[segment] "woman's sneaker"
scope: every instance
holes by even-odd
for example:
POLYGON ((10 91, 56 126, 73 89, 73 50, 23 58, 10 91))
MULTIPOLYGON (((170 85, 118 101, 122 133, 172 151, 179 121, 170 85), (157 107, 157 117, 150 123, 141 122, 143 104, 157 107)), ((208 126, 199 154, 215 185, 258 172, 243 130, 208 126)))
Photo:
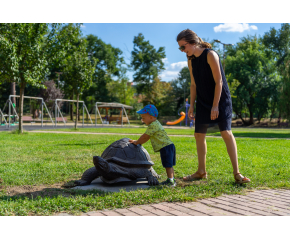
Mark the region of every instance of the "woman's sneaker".
POLYGON ((165 186, 175 187, 176 185, 176 179, 171 180, 168 178, 167 180, 162 182, 161 185, 167 185, 165 186))

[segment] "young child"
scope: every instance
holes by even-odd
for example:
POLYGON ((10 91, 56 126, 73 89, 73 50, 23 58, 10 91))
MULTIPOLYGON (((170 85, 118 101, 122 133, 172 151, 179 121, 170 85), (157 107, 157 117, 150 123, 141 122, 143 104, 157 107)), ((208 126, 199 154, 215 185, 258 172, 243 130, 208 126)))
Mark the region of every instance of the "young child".
POLYGON ((141 144, 141 145, 145 143, 150 139, 154 151, 157 152, 159 151, 163 167, 166 169, 168 179, 160 184, 165 185, 172 186, 172 187, 176 186, 176 181, 174 178, 174 169, 172 167, 176 165, 176 152, 175 147, 172 141, 170 140, 160 122, 157 120, 158 112, 157 108, 153 104, 149 104, 142 109, 136 112, 141 114, 142 122, 144 122, 148 127, 145 133, 137 140, 130 140, 128 141, 136 145, 141 144))

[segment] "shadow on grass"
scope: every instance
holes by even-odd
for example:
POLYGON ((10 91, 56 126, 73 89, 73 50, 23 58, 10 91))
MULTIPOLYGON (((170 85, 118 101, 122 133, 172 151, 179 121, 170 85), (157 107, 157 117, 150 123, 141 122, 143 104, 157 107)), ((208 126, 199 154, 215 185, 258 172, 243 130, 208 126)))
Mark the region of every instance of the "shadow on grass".
MULTIPOLYGON (((24 192, 5 195, 0 196, 0 201, 15 200, 28 198, 30 200, 41 198, 48 198, 52 199, 56 198, 60 196, 67 198, 77 197, 78 196, 85 197, 90 195, 94 195, 96 197, 103 197, 107 196, 114 195, 123 191, 127 191, 121 187, 119 192, 104 191, 97 189, 90 189, 86 190, 76 189, 71 189, 77 185, 74 184, 75 180, 70 181, 65 183, 61 186, 62 188, 49 187, 38 190, 33 190, 33 187, 31 190, 24 192)), ((203 186, 210 184, 207 179, 199 180, 187 181, 183 181, 182 178, 177 178, 177 187, 174 188, 177 190, 184 189, 190 187, 196 186, 200 186, 201 188, 200 190, 201 192, 205 190, 203 186)), ((152 186, 148 188, 141 188, 132 191, 139 191, 137 190, 147 191, 151 191, 153 190, 157 192, 166 189, 173 189, 169 186, 156 185, 158 186, 152 186)), ((247 188, 247 184, 238 184, 233 181, 226 184, 240 188, 242 190, 247 188)), ((122 185, 122 183, 117 183, 113 185, 115 186, 122 185)), ((220 181, 219 184, 225 184, 224 182, 220 181)), ((130 184, 128 181, 128 187, 130 184)), ((131 185, 134 186, 134 184, 131 185)), ((128 191, 129 192, 133 190, 128 191)))
POLYGON ((56 144, 59 146, 90 146, 101 145, 105 144, 108 145, 108 143, 107 142, 101 143, 97 142, 99 143, 93 143, 87 144, 83 143, 85 144, 80 143, 66 144, 56 144))
MULTIPOLYGON (((289 138, 290 140, 290 133, 263 133, 259 132, 255 133, 248 132, 242 133, 237 133, 233 132, 233 135, 236 137, 241 137, 258 138, 279 138, 284 139, 289 138)), ((207 135, 210 136, 220 136, 220 133, 211 133, 207 135)))

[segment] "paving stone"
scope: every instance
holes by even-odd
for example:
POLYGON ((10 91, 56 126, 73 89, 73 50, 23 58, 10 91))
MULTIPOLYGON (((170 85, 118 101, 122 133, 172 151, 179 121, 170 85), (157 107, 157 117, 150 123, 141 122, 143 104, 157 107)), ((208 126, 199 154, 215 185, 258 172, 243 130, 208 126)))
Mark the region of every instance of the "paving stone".
POLYGON ((158 216, 171 216, 173 215, 169 213, 156 208, 151 206, 141 206, 141 208, 158 216))
POLYGON ((127 209, 129 209, 129 210, 139 215, 144 215, 149 214, 149 212, 139 207, 132 207, 127 209))
POLYGON ((266 192, 262 195, 270 197, 273 199, 288 203, 290 204, 290 197, 288 197, 278 194, 280 193, 275 194, 274 192, 266 192))
POLYGON ((104 211, 100 213, 104 214, 106 216, 123 216, 121 214, 115 211, 104 211))
POLYGON ((124 216, 141 216, 127 209, 116 209, 115 211, 119 213, 124 216))
POLYGON ((56 216, 73 216, 73 215, 66 213, 58 213, 60 214, 56 214, 56 216))
MULTIPOLYGON (((200 216, 199 212, 196 211, 191 209, 184 206, 182 206, 176 203, 167 203, 166 205, 177 210, 185 213, 192 216, 200 216)), ((209 212, 209 215, 214 216, 224 216, 226 215, 231 216, 238 215, 215 208, 210 208, 207 206, 203 205, 199 205, 199 209, 206 207, 209 212)), ((197 202, 195 206, 198 204, 197 202)), ((164 203, 163 204, 164 206, 164 203)))
POLYGON ((233 207, 226 205, 220 203, 214 202, 211 200, 204 199, 200 201, 203 203, 205 203, 218 208, 222 209, 226 211, 230 211, 236 214, 248 216, 260 216, 260 214, 258 214, 247 211, 240 209, 235 208, 237 207, 233 207))
POLYGON ((243 205, 245 204, 242 202, 233 201, 233 202, 222 200, 217 199, 215 198, 211 198, 210 200, 223 204, 225 204, 224 203, 230 207, 236 208, 250 212, 251 212, 264 216, 277 216, 277 215, 270 212, 267 212, 256 209, 252 207, 247 204, 243 205))
POLYGON ((285 202, 280 200, 267 195, 263 195, 254 193, 250 193, 252 194, 249 194, 249 197, 260 199, 262 199, 269 202, 276 203, 282 205, 289 206, 289 203, 285 202))
POLYGON ((243 200, 241 197, 235 196, 228 196, 228 197, 220 199, 220 200, 227 199, 227 201, 231 202, 233 204, 229 206, 235 207, 236 205, 239 209, 241 205, 245 210, 245 207, 249 209, 249 211, 251 211, 262 214, 271 215, 269 216, 282 215, 277 213, 272 210, 268 209, 264 206, 262 206, 258 204, 253 204, 252 202, 243 200))
POLYGON ((209 215, 202 212, 198 211, 198 207, 197 209, 196 205, 192 205, 192 203, 176 203, 179 205, 185 207, 185 208, 190 210, 190 213, 192 213, 192 216, 209 216, 209 215))
POLYGON ((90 216, 104 216, 106 215, 102 214, 102 212, 97 211, 99 212, 95 211, 93 212, 88 212, 87 215, 90 216))
MULTIPOLYGON (((193 209, 195 209, 195 210, 203 213, 204 214, 211 216, 216 215, 218 213, 220 213, 220 215, 225 215, 223 214, 227 211, 222 210, 219 208, 217 208, 211 205, 211 206, 208 205, 201 201, 194 203, 194 205, 192 205, 193 209)), ((228 214, 231 215, 231 213, 228 214)))
POLYGON ((261 209, 262 210, 273 212, 276 214, 281 215, 290 215, 290 210, 288 210, 281 208, 278 206, 274 206, 269 203, 265 201, 262 202, 262 200, 258 201, 253 201, 252 198, 249 198, 245 196, 241 197, 234 196, 230 196, 230 198, 235 199, 239 198, 240 202, 241 201, 247 202, 256 207, 261 209))

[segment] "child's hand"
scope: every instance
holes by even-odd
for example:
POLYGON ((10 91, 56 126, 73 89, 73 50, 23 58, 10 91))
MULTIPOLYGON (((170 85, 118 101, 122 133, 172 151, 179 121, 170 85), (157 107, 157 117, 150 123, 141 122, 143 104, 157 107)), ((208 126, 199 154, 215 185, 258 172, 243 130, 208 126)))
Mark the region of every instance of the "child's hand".
POLYGON ((134 144, 137 145, 137 141, 135 140, 131 140, 130 138, 129 142, 134 144))

